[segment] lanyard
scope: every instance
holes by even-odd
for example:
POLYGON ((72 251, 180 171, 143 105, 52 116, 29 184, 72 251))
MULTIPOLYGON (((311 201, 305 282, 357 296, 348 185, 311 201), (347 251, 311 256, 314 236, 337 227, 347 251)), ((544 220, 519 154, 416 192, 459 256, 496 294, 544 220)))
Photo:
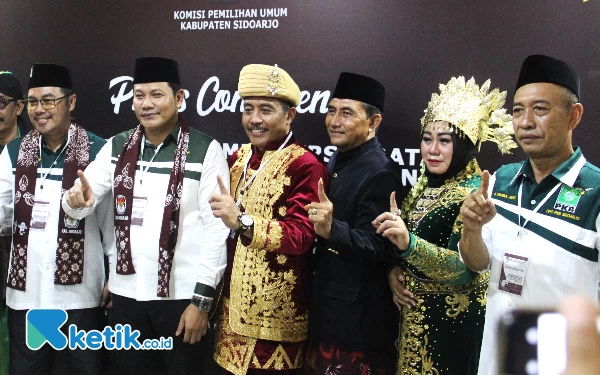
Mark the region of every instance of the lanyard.
POLYGON ((535 208, 532 213, 525 221, 521 227, 522 206, 521 204, 522 200, 522 196, 523 180, 522 180, 519 188, 518 195, 518 205, 519 211, 518 218, 519 230, 517 236, 521 235, 522 230, 532 218, 539 210, 543 204, 545 204, 547 200, 551 197, 562 184, 560 181, 553 188, 535 208))
MULTIPOLYGON (((69 133, 67 138, 67 142, 64 147, 55 159, 49 168, 46 174, 42 176, 41 182, 40 185, 40 189, 43 190, 43 186, 45 182, 53 167, 57 164, 58 160, 63 153, 67 148, 70 142, 70 133, 69 133)), ((42 159, 42 138, 40 135, 39 146, 39 153, 40 157, 39 161, 43 160, 42 159)))
MULTIPOLYGON (((140 186, 142 186, 145 175, 151 166, 153 162, 153 161, 158 154, 163 145, 164 142, 157 146, 152 157, 149 162, 146 168, 142 167, 141 168, 142 173, 140 179, 140 186)), ((145 136, 143 136, 141 141, 140 160, 141 161, 143 160, 143 156, 145 144, 145 136)))
MULTIPOLYGON (((273 154, 270 158, 260 165, 257 170, 245 185, 241 188, 236 204, 239 208, 240 207, 244 194, 246 190, 256 177, 265 165, 269 163, 277 153, 285 147, 291 138, 293 133, 291 130, 290 132, 285 140, 273 154)), ((252 156, 252 150, 251 148, 245 164, 243 174, 241 181, 245 181, 249 164, 252 156)))
MULTIPOLYGON (((145 176, 152 164, 154 159, 159 153, 159 152, 164 144, 164 140, 160 145, 159 144, 154 152, 154 154, 148 163, 147 167, 144 169, 142 166, 141 169, 142 173, 140 179, 140 187, 143 183, 143 180, 145 176)), ((146 139, 144 134, 142 137, 141 143, 140 158, 140 162, 143 158, 143 156, 145 145, 146 139)), ((181 135, 181 127, 179 130, 178 137, 178 142, 181 135)))

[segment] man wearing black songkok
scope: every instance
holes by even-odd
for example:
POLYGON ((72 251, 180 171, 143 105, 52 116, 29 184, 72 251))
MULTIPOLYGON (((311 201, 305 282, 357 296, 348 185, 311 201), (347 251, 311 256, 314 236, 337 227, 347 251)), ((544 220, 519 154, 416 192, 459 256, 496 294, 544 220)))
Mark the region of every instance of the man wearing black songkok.
POLYGON ((327 368, 334 368, 341 373, 362 372, 368 367, 374 374, 394 373, 396 351, 394 346, 397 330, 397 313, 387 281, 386 262, 387 258, 386 239, 376 234, 372 222, 379 213, 389 209, 389 194, 402 188, 398 166, 389 158, 377 140, 376 133, 381 122, 385 96, 384 85, 369 77, 347 72, 341 74, 329 104, 325 122, 331 141, 338 149, 330 159, 328 168, 331 175, 329 194, 325 193, 320 183, 320 202, 313 202, 306 207, 319 239, 313 279, 311 310, 311 336, 305 369, 310 373, 325 373, 327 368))
POLYGON ((64 195, 63 207, 72 217, 81 218, 101 209, 95 202, 109 196, 112 206, 108 213, 114 223, 116 240, 107 250, 110 270, 108 288, 112 294, 114 321, 140 331, 140 342, 153 339, 156 345, 168 350, 118 350, 117 357, 119 371, 124 374, 201 374, 204 368, 203 357, 212 351, 212 341, 205 338, 208 328, 208 313, 217 295, 216 288, 226 266, 226 250, 225 243, 229 230, 220 219, 213 216, 208 200, 211 195, 220 191, 217 182, 218 175, 228 184, 229 171, 222 149, 216 140, 188 125, 178 114, 184 102, 184 91, 181 86, 178 64, 175 60, 159 57, 141 57, 135 62, 133 106, 139 123, 135 128, 113 136, 78 182, 64 195), (165 347, 163 341, 172 337, 171 344, 165 347))
POLYGON ((6 71, 0 71, 0 153, 4 148, 4 146, 14 139, 25 134, 24 122, 20 115, 24 109, 24 105, 22 89, 19 81, 13 73, 6 71))
POLYGON ((76 220, 66 214, 60 207, 62 191, 72 185, 77 176, 77 171, 85 169, 105 143, 105 140, 85 130, 71 116, 77 101, 70 70, 66 67, 54 64, 34 64, 31 69, 26 102, 28 113, 34 129, 8 144, 0 157, 0 220, 13 217, 14 222, 7 285, 8 324, 10 341, 10 374, 49 374, 52 370, 55 355, 65 355, 71 374, 103 374, 102 351, 77 349, 58 352, 48 343, 43 342, 37 348, 31 332, 37 320, 33 309, 61 309, 66 311, 67 317, 61 328, 64 334, 72 323, 80 330, 102 330, 102 312, 99 306, 104 282, 103 248, 100 233, 102 229, 104 238, 110 238, 112 231, 106 230, 104 216, 93 215, 85 220, 76 220))
MULTIPOLYGON (((545 55, 531 55, 523 62, 516 88, 513 107, 513 127, 517 142, 529 157, 525 161, 503 166, 492 176, 484 170, 480 189, 465 200, 461 209, 464 227, 460 244, 460 251, 465 264, 474 271, 491 270, 487 299, 486 319, 478 374, 497 374, 499 370, 497 360, 497 324, 501 315, 514 308, 544 308, 557 305, 569 294, 582 294, 597 303, 599 274, 598 264, 600 208, 600 169, 586 161, 580 148, 572 146, 572 133, 581 121, 583 110, 580 100, 580 80, 575 70, 564 62, 545 55)), ((523 369, 505 368, 501 373, 517 373, 523 369)))

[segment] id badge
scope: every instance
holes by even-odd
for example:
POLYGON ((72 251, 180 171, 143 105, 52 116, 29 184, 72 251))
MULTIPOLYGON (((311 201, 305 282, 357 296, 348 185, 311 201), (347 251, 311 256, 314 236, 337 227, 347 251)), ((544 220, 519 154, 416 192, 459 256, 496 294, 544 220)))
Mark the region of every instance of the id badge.
POLYGON ((10 236, 12 235, 13 225, 13 210, 9 209, 2 223, 0 223, 0 236, 10 236))
POLYGON ((34 205, 32 209, 32 214, 30 226, 30 229, 41 230, 45 230, 48 217, 49 207, 49 202, 38 201, 34 201, 34 205))
POLYGON ((521 296, 528 266, 528 258, 508 253, 505 252, 498 287, 498 289, 505 292, 519 296, 521 296))
POLYGON ((131 223, 132 226, 143 226, 144 217, 145 211, 147 204, 147 197, 133 196, 133 201, 131 223))

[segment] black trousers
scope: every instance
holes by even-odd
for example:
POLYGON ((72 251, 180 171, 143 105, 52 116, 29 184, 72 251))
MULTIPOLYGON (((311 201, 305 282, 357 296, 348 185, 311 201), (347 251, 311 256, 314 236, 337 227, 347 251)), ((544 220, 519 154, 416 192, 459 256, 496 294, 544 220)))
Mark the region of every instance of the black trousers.
POLYGON ((201 341, 194 344, 183 343, 184 332, 179 337, 175 335, 181 316, 190 303, 190 300, 182 300, 140 301, 113 294, 113 318, 115 324, 129 324, 133 330, 140 330, 140 335, 139 339, 140 343, 147 339, 173 338, 173 348, 169 350, 120 350, 116 352, 118 369, 120 374, 167 374, 171 375, 178 374, 189 374, 200 375, 204 374, 205 358, 212 354, 213 342, 209 334, 202 337, 201 341))
MULTIPOLYGON (((10 354, 10 375, 22 375, 51 374, 54 363, 55 355, 64 355, 70 374, 100 375, 104 374, 105 354, 104 349, 96 350, 83 350, 79 349, 71 350, 68 347, 61 351, 54 350, 48 343, 37 350, 30 350, 26 345, 26 314, 28 310, 16 310, 8 308, 8 322, 10 354)), ((87 309, 79 309, 67 310, 68 318, 61 330, 67 336, 68 327, 72 324, 76 325, 79 330, 103 330, 103 308, 89 308, 87 309)))

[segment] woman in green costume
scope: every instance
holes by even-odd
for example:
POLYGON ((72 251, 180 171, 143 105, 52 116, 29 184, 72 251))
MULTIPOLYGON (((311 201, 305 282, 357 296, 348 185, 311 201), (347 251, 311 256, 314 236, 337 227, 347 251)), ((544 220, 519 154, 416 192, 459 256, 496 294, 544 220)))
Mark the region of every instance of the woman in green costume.
POLYGON ((402 204, 401 211, 397 209, 394 192, 390 198, 390 212, 383 213, 374 221, 377 231, 396 245, 392 250, 398 261, 389 276, 395 302, 402 311, 398 343, 399 351, 397 374, 476 374, 477 370, 485 315, 486 293, 489 273, 473 273, 460 260, 458 249, 462 228, 459 213, 462 203, 469 193, 478 188, 481 180, 481 171, 475 157, 482 142, 488 140, 496 142, 503 154, 516 146, 512 140, 511 116, 503 108, 507 92, 489 91, 489 79, 480 88, 472 78, 466 83, 464 77, 453 78, 445 85, 440 85, 440 94, 433 94, 421 123, 422 174, 402 204))

